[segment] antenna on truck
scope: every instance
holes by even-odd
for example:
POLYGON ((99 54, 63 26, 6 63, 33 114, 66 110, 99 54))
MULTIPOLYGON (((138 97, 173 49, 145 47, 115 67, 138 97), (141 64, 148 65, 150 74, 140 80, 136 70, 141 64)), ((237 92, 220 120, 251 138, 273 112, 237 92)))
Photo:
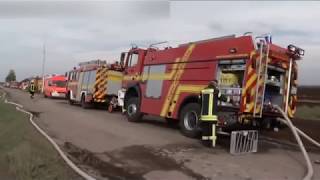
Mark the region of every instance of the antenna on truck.
POLYGON ((245 32, 243 35, 243 36, 252 35, 254 33, 252 32, 245 32))
POLYGON ((132 50, 133 49, 139 48, 138 47, 138 45, 134 43, 131 43, 132 50))

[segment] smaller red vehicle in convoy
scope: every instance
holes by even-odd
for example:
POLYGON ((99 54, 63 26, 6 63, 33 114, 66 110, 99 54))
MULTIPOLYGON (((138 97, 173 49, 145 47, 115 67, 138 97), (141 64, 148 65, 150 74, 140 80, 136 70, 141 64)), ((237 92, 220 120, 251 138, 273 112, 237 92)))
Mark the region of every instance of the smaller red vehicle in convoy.
POLYGON ((66 80, 65 76, 59 75, 60 76, 56 76, 50 77, 45 79, 44 86, 44 97, 58 97, 65 98, 66 96, 66 80))

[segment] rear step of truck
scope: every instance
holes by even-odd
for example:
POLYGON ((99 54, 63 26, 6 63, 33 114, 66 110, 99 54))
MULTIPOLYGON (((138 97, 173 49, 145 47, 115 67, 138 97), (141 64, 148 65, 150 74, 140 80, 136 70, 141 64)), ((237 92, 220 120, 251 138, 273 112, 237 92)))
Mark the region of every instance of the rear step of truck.
POLYGON ((257 152, 258 142, 258 131, 256 130, 243 130, 239 131, 232 131, 231 135, 230 148, 230 153, 234 155, 240 155, 250 153, 257 152))

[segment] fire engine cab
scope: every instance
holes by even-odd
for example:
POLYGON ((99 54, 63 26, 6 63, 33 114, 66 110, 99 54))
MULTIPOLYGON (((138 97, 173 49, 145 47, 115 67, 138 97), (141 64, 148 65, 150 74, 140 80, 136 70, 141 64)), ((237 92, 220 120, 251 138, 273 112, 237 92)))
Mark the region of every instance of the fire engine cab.
POLYGON ((259 126, 272 125, 280 115, 271 105, 278 105, 292 118, 296 109, 297 93, 297 62, 304 54, 304 50, 292 45, 285 48, 273 44, 265 37, 254 37, 250 35, 239 36, 229 36, 182 44, 175 48, 168 47, 161 50, 153 47, 143 48, 134 47, 127 53, 122 53, 122 61, 125 66, 124 77, 122 83, 122 89, 119 93, 119 100, 129 121, 138 121, 146 114, 164 117, 169 122, 178 122, 182 133, 189 137, 197 137, 200 131, 199 124, 201 105, 199 99, 201 90, 207 87, 210 81, 217 80, 220 93, 231 99, 231 103, 219 102, 218 113, 218 128, 222 130, 241 125, 259 126))

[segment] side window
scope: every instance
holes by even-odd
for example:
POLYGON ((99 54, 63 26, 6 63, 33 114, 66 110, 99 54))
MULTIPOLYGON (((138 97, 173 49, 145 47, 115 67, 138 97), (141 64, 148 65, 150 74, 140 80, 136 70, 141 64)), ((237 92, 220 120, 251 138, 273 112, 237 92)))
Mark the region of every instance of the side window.
POLYGON ((147 74, 147 80, 145 96, 149 98, 160 98, 161 96, 162 88, 163 84, 163 80, 161 80, 151 79, 152 75, 157 74, 164 74, 166 69, 166 66, 164 65, 154 65, 152 66, 146 66, 144 69, 144 75, 147 74))
POLYGON ((121 52, 120 63, 121 67, 124 67, 125 63, 126 58, 127 60, 128 53, 124 52, 122 54, 121 52))
POLYGON ((138 62, 139 55, 135 53, 134 53, 130 55, 129 60, 128 66, 130 67, 135 66, 138 62))
POLYGON ((78 72, 74 72, 74 79, 76 82, 79 78, 80 74, 80 72, 76 71, 78 72))
POLYGON ((77 72, 72 72, 72 80, 76 80, 77 78, 76 79, 77 72))
POLYGON ((87 90, 88 81, 89 75, 89 71, 85 72, 84 71, 83 77, 82 86, 82 90, 87 90))
POLYGON ((96 70, 92 70, 94 71, 90 71, 90 75, 88 81, 88 88, 90 93, 93 93, 94 86, 96 78, 96 70))
POLYGON ((94 84, 96 79, 96 70, 92 70, 94 71, 90 71, 89 85, 90 84, 94 84))

